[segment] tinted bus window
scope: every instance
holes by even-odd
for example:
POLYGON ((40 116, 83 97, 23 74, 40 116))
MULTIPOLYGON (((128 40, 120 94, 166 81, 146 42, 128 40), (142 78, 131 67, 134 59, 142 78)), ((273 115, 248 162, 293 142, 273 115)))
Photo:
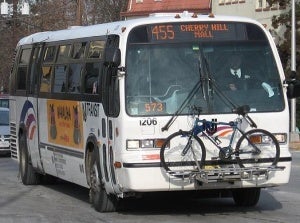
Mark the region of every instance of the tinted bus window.
POLYGON ((57 62, 59 63, 63 61, 64 61, 69 58, 69 54, 71 49, 71 45, 63 45, 59 47, 58 54, 57 62))
POLYGON ((40 87, 40 91, 43 92, 50 92, 51 90, 51 80, 52 70, 52 66, 43 66, 42 69, 41 83, 40 87))
POLYGON ((100 67, 100 63, 87 63, 86 66, 84 81, 85 85, 84 92, 88 94, 94 94, 98 93, 98 88, 99 82, 98 84, 99 79, 100 67))
POLYGON ((92 41, 90 44, 89 48, 88 57, 89 58, 97 58, 102 59, 103 57, 104 48, 105 44, 105 41, 92 41))
POLYGON ((53 62, 55 57, 56 47, 54 46, 49 46, 51 47, 47 47, 44 55, 44 62, 53 62))
POLYGON ((86 42, 82 42, 84 43, 74 43, 73 47, 72 58, 75 59, 83 58, 85 53, 86 46, 86 42))
POLYGON ((31 53, 31 49, 26 49, 22 50, 22 52, 20 62, 22 64, 28 64, 29 62, 31 53))
POLYGON ((54 76, 54 81, 53 88, 53 92, 59 93, 61 92, 65 92, 66 88, 66 76, 67 66, 63 65, 57 65, 56 67, 55 65, 54 76))
POLYGON ((72 93, 80 93, 81 91, 81 75, 83 67, 83 65, 81 64, 71 64, 69 65, 68 78, 68 91, 72 93))

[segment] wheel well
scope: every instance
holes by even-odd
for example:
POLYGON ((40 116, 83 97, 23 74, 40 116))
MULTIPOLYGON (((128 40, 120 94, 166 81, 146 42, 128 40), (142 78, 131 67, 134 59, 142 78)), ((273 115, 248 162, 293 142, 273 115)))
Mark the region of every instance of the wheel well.
POLYGON ((93 153, 94 155, 94 151, 98 148, 97 147, 95 143, 95 140, 91 139, 87 141, 86 147, 86 151, 85 155, 86 153, 85 162, 85 169, 87 181, 87 184, 90 185, 90 164, 92 160, 92 158, 91 160, 93 153))
POLYGON ((18 138, 20 141, 20 137, 27 132, 26 131, 23 127, 20 127, 19 129, 18 138))
MULTIPOLYGON (((20 141, 21 137, 25 134, 25 138, 26 136, 26 132, 24 124, 21 124, 19 130, 18 135, 18 139, 16 143, 17 143, 18 154, 20 154, 20 141)), ((31 159, 30 157, 30 153, 29 155, 28 153, 29 159, 31 159)), ((18 155, 18 159, 20 159, 20 155, 18 155)))

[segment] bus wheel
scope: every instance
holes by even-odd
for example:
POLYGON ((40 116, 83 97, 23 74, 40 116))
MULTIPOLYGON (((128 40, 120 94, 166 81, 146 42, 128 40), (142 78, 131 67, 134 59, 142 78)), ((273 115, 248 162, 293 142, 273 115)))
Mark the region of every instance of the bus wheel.
POLYGON ((20 137, 19 143, 20 161, 19 165, 21 178, 23 184, 26 185, 34 185, 38 184, 40 179, 40 175, 34 170, 31 163, 27 146, 26 135, 24 134, 23 133, 20 137))
POLYGON ((261 188, 242 188, 238 189, 234 189, 232 192, 233 198, 236 204, 236 205, 241 206, 247 207, 254 206, 258 203, 260 195, 261 188))
POLYGON ((116 196, 114 195, 107 194, 104 187, 103 183, 101 181, 100 165, 98 152, 94 151, 91 156, 89 174, 90 172, 90 201, 96 210, 100 212, 112 212, 116 211, 118 200, 116 196))

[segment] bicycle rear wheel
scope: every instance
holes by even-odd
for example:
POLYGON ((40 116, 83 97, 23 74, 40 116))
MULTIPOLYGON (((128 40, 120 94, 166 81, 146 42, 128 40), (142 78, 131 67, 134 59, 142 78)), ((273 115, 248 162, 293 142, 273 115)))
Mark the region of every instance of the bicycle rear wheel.
POLYGON ((198 171, 203 167, 205 160, 206 155, 206 151, 203 143, 200 138, 191 134, 191 132, 179 131, 172 134, 168 137, 164 143, 161 148, 160 154, 161 164, 164 169, 170 174, 176 177, 188 177, 190 173, 194 171, 198 171), (185 148, 186 153, 184 154, 182 153, 185 148))
POLYGON ((262 129, 253 129, 243 134, 241 138, 238 140, 235 151, 237 163, 238 163, 240 167, 244 168, 245 167, 265 167, 276 166, 278 162, 280 155, 280 147, 278 142, 274 135, 267 131, 262 129))

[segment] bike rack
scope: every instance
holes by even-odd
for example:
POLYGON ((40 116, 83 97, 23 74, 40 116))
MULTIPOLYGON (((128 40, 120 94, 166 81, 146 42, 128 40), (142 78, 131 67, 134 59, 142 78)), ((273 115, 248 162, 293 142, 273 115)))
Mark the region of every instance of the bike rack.
POLYGON ((272 166, 268 167, 256 167, 234 168, 236 167, 209 169, 201 169, 201 171, 168 171, 168 174, 177 178, 187 179, 191 180, 195 180, 202 183, 224 182, 243 181, 257 181, 259 177, 264 176, 264 179, 268 180, 270 172, 277 171, 283 171, 286 167, 278 166, 272 166))

